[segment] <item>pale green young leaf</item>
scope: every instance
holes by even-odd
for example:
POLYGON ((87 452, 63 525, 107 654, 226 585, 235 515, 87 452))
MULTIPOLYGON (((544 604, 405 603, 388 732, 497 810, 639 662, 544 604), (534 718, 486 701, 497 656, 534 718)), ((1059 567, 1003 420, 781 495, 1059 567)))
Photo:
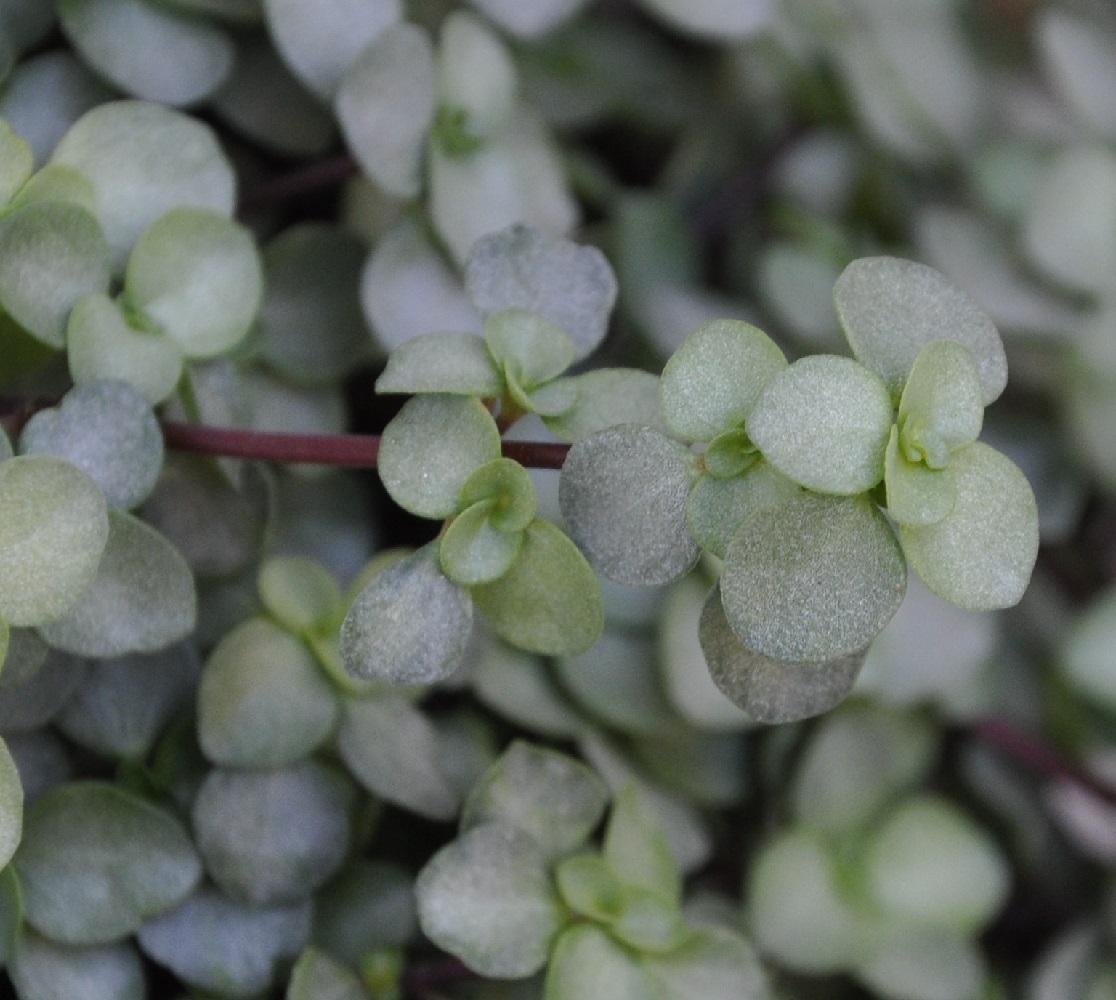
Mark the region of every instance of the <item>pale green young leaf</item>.
POLYGON ((450 12, 442 24, 439 40, 438 81, 439 102, 445 110, 461 117, 461 127, 467 142, 479 144, 504 126, 517 101, 517 74, 512 55, 498 34, 481 19, 465 11, 450 12))
POLYGON ((334 108, 347 144, 365 173, 386 192, 398 198, 412 198, 419 194, 422 183, 422 153, 427 131, 433 121, 438 101, 434 47, 428 33, 418 25, 404 22, 384 28, 345 71, 334 98, 334 108))
POLYGON ((499 578, 511 568, 523 544, 524 534, 522 530, 505 531, 495 526, 491 517, 496 508, 496 500, 482 500, 473 504, 452 520, 439 541, 439 557, 442 570, 450 581, 460 587, 469 587, 491 582, 499 578))
POLYGON ((127 302, 157 328, 171 338, 188 358, 204 358, 225 352, 243 338, 256 316, 262 296, 262 264, 250 232, 211 209, 181 208, 165 213, 141 234, 127 264, 124 291, 127 302))
POLYGON ((687 521, 692 535, 703 548, 721 559, 740 528, 754 514, 779 504, 800 492, 800 487, 767 462, 759 459, 740 475, 725 479, 703 474, 693 485, 687 503, 687 521))
POLYGON ((591 769, 571 757, 517 740, 491 766, 466 799, 461 818, 461 831, 466 831, 489 822, 498 822, 513 826, 529 834, 549 861, 564 857, 584 844, 603 816, 609 797, 608 789, 591 769))
POLYGON ((872 836, 865 853, 865 883, 869 893, 884 912, 896 918, 951 929, 966 935, 977 933, 1000 911, 1011 888, 1011 870, 994 840, 954 805, 936 796, 924 795, 906 800, 889 813, 872 836))
POLYGON ((933 592, 965 609, 987 611, 1018 604, 1030 578, 1038 550, 1038 521, 1035 500, 1025 476, 1008 458, 986 445, 976 441, 953 453, 950 466, 957 483, 957 503, 948 517, 938 523, 921 527, 900 527, 903 550, 916 572, 933 592))
POLYGON ((64 346, 67 319, 72 308, 86 294, 107 290, 109 281, 109 256, 104 236, 94 217, 79 206, 60 202, 34 202, 0 218, 0 304, 9 316, 35 338, 54 348, 64 346))
POLYGON ((651 989, 642 962, 630 949, 617 942, 602 929, 590 923, 583 923, 566 930, 558 939, 547 971, 544 1000, 647 1000, 651 989))
POLYGON ((906 562, 895 535, 883 515, 865 498, 837 498, 802 494, 758 513, 745 523, 726 552, 721 582, 722 602, 731 628, 745 646, 771 659, 795 663, 820 663, 844 657, 864 648, 899 608, 906 585, 906 562))
POLYGON ((443 394, 421 395, 408 401, 384 430, 379 453, 378 470, 385 487, 394 500, 410 512, 424 517, 445 518, 457 512, 460 493, 465 481, 480 466, 500 456, 500 434, 490 413, 477 399, 443 394))
POLYGON ((577 402, 578 394, 577 384, 571 379, 559 378, 537 388, 528 390, 521 386, 517 380, 509 374, 507 378, 508 391, 514 401, 526 411, 539 414, 542 419, 560 417, 571 410, 577 402))
POLYGON ((543 416, 548 429, 561 439, 572 442, 621 424, 638 424, 666 432, 659 403, 659 380, 657 376, 636 369, 616 368, 603 368, 562 379, 576 390, 576 403, 570 408, 554 416, 543 416))
POLYGON ((134 386, 154 406, 166 400, 178 385, 183 369, 183 354, 179 347, 168 338, 131 326, 117 302, 102 293, 93 293, 79 300, 70 314, 66 331, 67 359, 71 376, 77 384, 103 380, 122 380, 134 386))
POLYGON ((571 534, 605 578, 631 586, 653 586, 669 582, 685 573, 696 560, 700 551, 689 530, 686 513, 688 497, 694 477, 694 457, 687 447, 653 429, 623 424, 574 443, 563 465, 559 495, 562 513, 571 534))
POLYGON ((6 511, 0 526, 0 616, 11 625, 38 625, 56 619, 73 607, 93 580, 110 532, 104 495, 93 479, 69 463, 52 456, 36 455, 11 458, 0 464, 0 506, 6 511))
POLYGON ((710 676, 720 691, 745 713, 749 720, 763 724, 780 724, 812 717, 828 711, 849 695, 864 663, 867 650, 863 649, 826 661, 799 663, 776 660, 748 648, 731 628, 723 606, 719 587, 715 587, 706 599, 698 627, 698 636, 710 676))
POLYGON ((134 97, 173 106, 191 106, 211 95, 226 78, 232 66, 235 52, 233 43, 223 30, 208 21, 182 17, 158 5, 138 0, 60 0, 59 17, 63 31, 87 64, 125 93, 134 97))
POLYGON ((732 428, 718 434, 709 444, 702 456, 704 468, 709 475, 722 479, 737 477, 745 473, 761 456, 743 428, 732 428))
POLYGON ((472 334, 453 332, 435 332, 407 340, 392 351, 383 372, 376 382, 376 392, 381 393, 449 393, 499 399, 504 393, 504 378, 493 361, 484 340, 472 334))
POLYGON ((354 777, 369 791, 380 798, 431 819, 447 821, 455 815, 459 806, 459 793, 451 784, 443 763, 443 748, 437 731, 427 717, 403 697, 392 695, 377 695, 360 699, 349 699, 344 703, 342 722, 337 737, 337 750, 354 777))
POLYGON ((370 335, 365 324, 357 292, 359 276, 366 254, 363 242, 341 228, 305 222, 287 229, 267 244, 262 255, 265 282, 258 320, 259 350, 269 367, 300 384, 328 384, 347 375, 372 352, 370 335))
POLYGON ((84 1000, 144 1000, 147 993, 143 966, 134 945, 129 942, 76 947, 59 943, 25 928, 19 934, 9 966, 11 978, 21 1000, 61 1000, 79 996, 84 1000))
POLYGON ((199 860, 183 826, 170 814, 135 795, 110 784, 89 781, 62 785, 44 794, 26 811, 23 841, 13 861, 20 879, 27 921, 39 931, 61 944, 106 944, 135 932, 146 920, 175 906, 191 893, 203 874, 199 860))
POLYGON ((335 621, 343 599, 340 586, 334 577, 317 561, 300 556, 274 556, 261 565, 258 581, 259 596, 264 609, 281 625, 299 635, 328 629, 335 621))
POLYGON ((605 256, 595 247, 578 245, 566 239, 518 224, 481 237, 473 246, 465 266, 465 285, 469 296, 484 318, 507 309, 522 309, 552 322, 564 330, 577 345, 577 360, 592 352, 604 337, 617 292, 616 278, 605 256))
POLYGON ((957 486, 955 477, 950 467, 932 468, 921 462, 912 462, 904 455, 898 426, 893 426, 885 455, 885 481, 888 513, 900 524, 914 526, 930 525, 944 520, 953 510, 957 499, 957 486))
POLYGON ((73 125, 56 147, 50 161, 74 167, 91 179, 97 196, 97 216, 109 245, 115 269, 121 271, 134 244, 142 232, 166 212, 184 206, 202 208, 228 216, 233 212, 236 177, 210 128, 194 118, 158 104, 135 101, 119 101, 102 104, 85 114, 73 125))
POLYGON ((587 852, 569 857, 559 863, 554 872, 555 884, 564 903, 578 914, 604 924, 613 924, 622 914, 630 894, 612 866, 599 853, 587 852))
POLYGON ((103 490, 110 508, 130 509, 142 502, 152 490, 161 468, 164 450, 161 432, 150 406, 138 390, 122 381, 98 381, 78 386, 67 393, 58 407, 39 411, 25 426, 21 436, 21 450, 25 453, 53 454, 70 462, 94 478, 103 490))
POLYGON ((740 934, 723 927, 707 926, 696 931, 677 949, 666 955, 645 957, 644 962, 646 973, 663 1000, 692 1000, 699 997, 703 1000, 767 1000, 771 996, 766 975, 753 946, 740 934))
POLYGON ((339 772, 310 759, 280 768, 243 770, 211 769, 199 787, 191 809, 191 824, 197 849, 209 876, 233 900, 264 906, 306 900, 341 867, 349 848, 353 788, 339 772))
POLYGON ((96 211, 96 196, 91 181, 74 168, 58 164, 48 164, 35 173, 21 189, 13 202, 12 208, 39 202, 63 202, 75 205, 94 215, 96 211))
POLYGON ((284 1000, 369 1000, 359 978, 355 974, 324 951, 309 946, 303 952, 294 966, 284 1000))
POLYGON ((664 420, 672 432, 688 440, 709 441, 728 428, 742 426, 766 385, 788 365, 783 353, 767 335, 752 325, 736 320, 715 320, 703 325, 686 338, 665 365, 660 383, 660 395, 664 420))
POLYGON ((898 423, 905 455, 910 461, 917 461, 916 454, 921 452, 923 461, 932 468, 942 468, 942 461, 935 461, 938 451, 950 451, 976 440, 980 433, 984 410, 979 371, 974 357, 966 347, 954 341, 940 340, 926 345, 915 359, 904 387, 898 410, 898 423))
POLYGON ((637 784, 629 784, 615 797, 605 834, 603 856, 625 885, 645 890, 676 906, 681 902, 682 876, 667 840, 655 817, 652 805, 637 784))
POLYGON ((493 525, 505 531, 520 531, 526 529, 534 518, 537 508, 537 500, 532 480, 524 467, 513 460, 500 458, 480 467, 471 475, 462 488, 460 503, 462 509, 482 501, 492 500, 495 505, 490 515, 493 525))
POLYGON ((985 405, 994 401, 1002 392, 1007 380, 1007 362, 1000 336, 988 315, 964 292, 937 271, 924 265, 887 256, 854 260, 841 275, 833 291, 840 321, 855 356, 860 362, 880 374, 893 398, 898 398, 916 357, 929 342, 950 339, 969 349, 977 363, 985 405))
POLYGON ((495 312, 487 318, 484 328, 484 339, 495 362, 505 373, 508 379, 527 392, 558 377, 567 369, 576 356, 577 346, 565 330, 540 315, 515 308, 495 312))
POLYGON ((598 583, 592 569, 573 542, 559 529, 547 521, 535 519, 526 530, 522 548, 511 569, 496 581, 472 588, 470 594, 477 607, 500 637, 521 649, 553 656, 580 654, 593 645, 603 630, 603 611, 598 583))
POLYGON ((497 978, 522 978, 539 971, 547 961, 553 940, 563 924, 563 916, 548 873, 546 856, 529 835, 505 823, 490 823, 475 827, 437 853, 420 872, 416 885, 420 924, 425 935, 481 975, 497 978))
POLYGON ((228 634, 209 655, 198 689, 198 739, 203 752, 212 762, 230 767, 272 767, 292 763, 307 756, 332 733, 339 715, 338 697, 304 645, 279 627, 263 619, 249 619, 228 634))
POLYGON ((858 964, 853 976, 876 994, 906 1000, 949 1000, 983 996, 987 980, 985 961, 977 943, 969 935, 937 927, 898 922, 884 929, 875 952, 858 964))
POLYGON ((626 891, 623 909, 609 928, 616 940, 638 952, 641 956, 665 954, 675 951, 689 936, 689 931, 676 904, 666 901, 657 893, 645 889, 628 887, 626 891))
POLYGON ((17 767, 4 741, 0 737, 0 868, 6 866, 14 854, 21 840, 23 823, 24 793, 17 767))
POLYGON ((83 656, 112 657, 137 652, 153 652, 185 637, 196 626, 197 600, 193 576, 183 557, 165 537, 136 517, 118 510, 110 510, 108 539, 94 579, 75 605, 58 619, 42 626, 41 633, 52 646, 83 656))
POLYGON ((438 543, 432 542, 376 575, 354 601, 341 627, 340 648, 347 672, 362 680, 381 679, 400 684, 428 684, 443 679, 454 671, 465 651, 471 631, 473 612, 469 594, 446 577, 439 563, 438 543))
POLYGON ((771 465, 803 487, 825 493, 852 495, 868 490, 883 478, 885 450, 892 421, 892 402, 882 381, 871 371, 852 360, 830 355, 803 357, 769 381, 747 419, 747 433, 771 465))
POLYGON ((4 120, 0 118, 0 208, 6 206, 16 195, 31 176, 34 168, 34 157, 30 145, 4 120))

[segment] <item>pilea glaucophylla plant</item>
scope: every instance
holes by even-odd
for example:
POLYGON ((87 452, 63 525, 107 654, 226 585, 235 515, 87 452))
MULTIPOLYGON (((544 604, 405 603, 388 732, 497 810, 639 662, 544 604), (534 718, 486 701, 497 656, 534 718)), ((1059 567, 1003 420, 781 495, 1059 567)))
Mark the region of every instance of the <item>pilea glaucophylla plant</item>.
POLYGON ((688 917, 682 907, 682 877, 651 809, 634 784, 626 786, 613 800, 600 848, 589 842, 610 801, 601 779, 586 766, 564 755, 515 741, 483 776, 464 803, 458 837, 434 856, 420 874, 416 886, 420 924, 430 939, 487 978, 527 978, 545 969, 545 1000, 639 1000, 650 997, 672 1000, 701 996, 713 1000, 766 1000, 769 995, 765 978, 751 946, 737 930, 688 917))

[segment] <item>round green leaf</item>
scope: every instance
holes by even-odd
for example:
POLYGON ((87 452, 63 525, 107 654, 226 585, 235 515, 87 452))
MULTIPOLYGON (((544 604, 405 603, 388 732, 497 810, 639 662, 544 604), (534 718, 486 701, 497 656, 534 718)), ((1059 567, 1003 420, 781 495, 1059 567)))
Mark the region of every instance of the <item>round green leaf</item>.
POLYGON ((987 978, 984 959, 977 943, 965 935, 935 927, 898 922, 884 930, 875 954, 860 963, 855 972, 855 977, 877 995, 914 1000, 962 1000, 985 995, 987 978))
POLYGON ((341 79, 334 102, 337 117, 348 145, 365 173, 385 191, 399 198, 413 198, 420 191, 422 153, 427 131, 434 119, 438 99, 434 47, 427 32, 419 26, 404 22, 385 29, 363 50, 341 79))
POLYGON ((856 359, 881 376, 893 398, 899 397, 915 359, 926 344, 938 340, 953 340, 969 349, 977 363, 985 405, 998 398, 1007 381, 1007 363, 1001 339, 989 316, 964 292, 931 267, 891 257, 875 257, 852 261, 841 275, 834 289, 834 298, 842 326, 856 359))
POLYGON ((692 535, 703 548, 721 559, 742 525, 755 513, 776 505, 800 492, 800 487, 765 461, 754 462, 742 475, 723 479, 703 474, 693 486, 687 504, 687 519, 692 535))
POLYGON ((885 457, 885 479, 888 513, 900 524, 918 526, 933 524, 944 520, 955 507, 957 496, 956 478, 950 468, 931 468, 921 462, 913 463, 906 458, 900 444, 900 432, 898 426, 893 426, 885 457))
POLYGON ((572 536, 606 578, 632 586, 653 586, 666 583, 684 574, 698 558, 699 547, 690 534, 686 514, 687 500, 693 480, 694 457, 687 447, 652 429, 626 424, 585 438, 572 446, 562 468, 559 497, 563 515, 572 536))
POLYGON ((915 359, 903 391, 898 411, 898 421, 905 456, 911 461, 918 460, 913 453, 922 452, 924 461, 932 468, 941 468, 943 463, 934 461, 936 452, 953 450, 978 439, 983 421, 984 402, 981 393, 980 374, 972 354, 966 347, 954 341, 940 340, 926 345, 915 359))
POLYGON ((247 230, 214 211, 194 208, 181 208, 165 213, 141 234, 129 259, 125 279, 125 297, 131 306, 141 311, 145 318, 170 337, 189 358, 209 357, 227 351, 244 337, 256 316, 262 296, 262 265, 252 237, 247 230))
POLYGON ((472 626, 472 603, 467 593, 447 578, 440 565, 437 544, 431 543, 376 575, 353 602, 341 628, 340 648, 347 672, 362 680, 381 679, 400 684, 430 684, 454 672, 465 652, 472 626))
POLYGON ((665 365, 661 379, 660 394, 664 421, 673 432, 688 440, 710 441, 725 429, 742 426, 766 385, 788 365, 783 353, 767 335, 752 325, 736 320, 716 320, 705 324, 687 337, 665 365))
POLYGON ((634 783, 629 783, 615 798, 605 834, 604 857, 626 885, 652 893, 675 907, 681 902, 682 876, 654 808, 654 800, 634 783))
POLYGON ((228 216, 234 208, 235 177, 212 131, 200 121, 161 105, 135 101, 119 101, 103 104, 82 116, 60 141, 50 160, 73 167, 91 179, 96 193, 97 215, 108 241, 115 267, 121 270, 139 235, 154 221, 172 209, 187 206, 203 208, 228 216))
POLYGON ((56 942, 67 944, 105 944, 135 932, 144 921, 173 907, 187 897, 201 879, 201 866, 186 831, 171 815, 140 798, 115 786, 94 782, 66 784, 47 792, 26 811, 23 841, 13 863, 20 878, 27 922, 56 942))
POLYGON ((453 332, 435 332, 407 340, 392 351, 384 371, 375 384, 377 393, 449 393, 499 399, 504 393, 504 378, 492 359, 484 340, 474 334, 453 332))
POLYGON ((164 451, 161 431, 150 406, 137 390, 122 381, 100 381, 75 387, 64 397, 60 406, 38 412, 26 425, 21 436, 21 450, 26 453, 53 454, 70 462, 93 477, 103 489, 110 508, 130 509, 141 503, 152 490, 161 469, 164 451))
POLYGON ((111 509, 107 542, 94 580, 75 605, 60 618, 43 626, 41 634, 53 646, 81 656, 110 657, 161 649, 185 637, 196 626, 197 602, 193 576, 183 557, 168 540, 137 517, 111 509))
POLYGON ((561 375, 573 361, 577 350, 576 344, 564 330, 541 316, 519 309, 508 309, 490 315, 485 323, 484 338, 495 361, 504 371, 511 382, 528 391, 561 375))
POLYGON ((34 168, 34 157, 31 147, 21 136, 16 133, 6 121, 0 119, 0 208, 6 206, 15 196, 31 176, 34 168))
POLYGON ((290 556, 276 556, 265 561, 261 567, 258 582, 258 589, 262 605, 280 624, 297 634, 326 630, 335 622, 343 597, 337 580, 319 563, 306 557, 290 556))
POLYGON ((659 403, 659 378, 647 372, 623 368, 603 368, 562 379, 576 391, 576 405, 555 416, 544 416, 544 422, 550 431, 563 440, 576 441, 593 434, 621 424, 639 424, 666 432, 659 403))
POLYGON ((138 0, 61 0, 58 11, 62 29, 87 64, 125 93, 138 98, 176 106, 194 105, 208 96, 226 79, 234 59, 234 46, 225 32, 205 20, 181 17, 157 5, 138 0))
POLYGON ((466 480, 478 467, 500 456, 500 435, 492 416, 477 399, 440 394, 417 396, 408 401, 384 431, 379 452, 378 471, 387 491, 400 506, 422 517, 443 518, 456 514, 461 490, 466 480))
POLYGON ((627 895, 625 886, 617 874, 601 855, 594 853, 584 853, 567 858, 558 865, 554 873, 555 883, 564 903, 577 913, 586 916, 595 921, 611 924, 617 920, 624 910, 627 895))
POLYGON ((19 935, 9 966, 12 981, 22 1000, 65 1000, 78 996, 85 1000, 145 1000, 146 986, 143 965, 133 944, 129 942, 79 947, 67 946, 43 937, 25 928, 19 935))
POLYGON ((1023 474, 1008 458, 978 441, 954 452, 950 466, 957 483, 957 502, 951 514, 939 523, 921 527, 900 527, 903 550, 913 567, 931 591, 965 609, 986 611, 1012 606, 1019 601, 1028 583, 1036 559, 1039 540, 1037 510, 1033 494, 1023 474))
POLYGON ((152 406, 164 401, 173 393, 181 377, 184 356, 178 346, 168 338, 131 326, 117 303, 104 294, 94 293, 80 299, 70 314, 67 329, 67 356, 71 377, 78 384, 102 380, 122 380, 132 385, 143 394, 152 406))
POLYGON ((230 632, 211 653, 201 678, 198 694, 198 737, 201 748, 211 761, 231 767, 270 767, 292 763, 306 757, 332 733, 338 718, 338 698, 305 645, 266 619, 251 619, 230 632))
POLYGON ((723 927, 707 926, 699 929, 679 948, 666 955, 645 957, 644 965, 649 977, 656 985, 663 1000, 689 1000, 698 996, 705 1000, 766 1000, 770 996, 766 976, 754 948, 742 935, 723 927))
POLYGON ((496 506, 496 501, 484 500, 473 504, 456 517, 442 535, 439 545, 439 557, 443 571, 449 580, 461 587, 475 586, 496 580, 510 569, 522 547, 524 535, 522 530, 506 531, 493 525, 491 518, 496 506))
POLYGON ((640 956, 616 941, 602 929, 590 923, 582 923, 565 931, 558 940, 547 972, 545 990, 546 1000, 644 1000, 652 994, 640 956))
POLYGON ((711 677, 718 688, 752 720, 764 724, 778 724, 796 721, 824 713, 845 699, 852 690, 866 657, 866 648, 822 663, 797 663, 775 660, 747 648, 734 633, 724 612, 719 588, 715 587, 707 597, 699 622, 699 638, 711 677))
POLYGON ((579 550, 562 531, 547 521, 535 519, 526 530, 522 548, 510 570, 494 582, 471 588, 472 600, 499 636, 519 648, 551 656, 576 655, 591 647, 603 630, 603 609, 596 577, 579 550))
POLYGON ((523 978, 540 970, 548 960, 551 944, 564 919, 547 871, 546 858, 532 838, 517 828, 501 823, 490 823, 473 828, 433 856, 420 873, 416 885, 420 924, 425 935, 441 948, 456 956, 480 975, 498 978, 523 978))
POLYGON ((493 501, 494 507, 490 516, 493 524, 504 531, 518 531, 526 529, 534 518, 537 507, 537 502, 534 487, 530 476, 524 467, 512 459, 499 458, 481 467, 471 475, 462 488, 460 503, 462 509, 482 501, 493 501))
POLYGON ((845 657, 864 648, 899 608, 906 585, 906 564, 895 535, 883 515, 865 498, 835 498, 803 494, 760 512, 744 524, 726 552, 721 581, 722 602, 730 626, 745 647, 768 658, 791 663, 822 663, 845 657))
POLYGON ((883 476, 885 451, 892 420, 892 402, 884 385, 874 373, 850 359, 827 355, 805 357, 774 377, 763 391, 747 419, 748 434, 770 464, 798 484, 819 492, 852 495, 871 489, 883 476))
POLYGON ((331 958, 329 953, 308 947, 299 958, 292 971, 285 1000, 367 1000, 368 996, 359 978, 345 966, 331 958))
POLYGON ((109 258, 104 236, 92 215, 79 206, 60 202, 33 202, 0 218, 0 304, 13 320, 39 340, 57 349, 64 345, 67 319, 72 308, 85 294, 107 290, 109 279, 109 258))
POLYGON ((81 173, 73 168, 57 164, 47 164, 34 174, 23 187, 13 203, 13 208, 41 201, 70 203, 94 215, 96 208, 95 192, 91 182, 81 173))
POLYGON ((35 455, 12 458, 0 464, 0 506, 6 513, 0 521, 0 616, 10 625, 38 625, 60 617, 76 603, 93 580, 110 532, 104 496, 94 480, 71 464, 53 456, 35 455))
POLYGON ((24 794, 18 770, 4 741, 0 737, 0 868, 6 866, 16 851, 22 835, 24 794))

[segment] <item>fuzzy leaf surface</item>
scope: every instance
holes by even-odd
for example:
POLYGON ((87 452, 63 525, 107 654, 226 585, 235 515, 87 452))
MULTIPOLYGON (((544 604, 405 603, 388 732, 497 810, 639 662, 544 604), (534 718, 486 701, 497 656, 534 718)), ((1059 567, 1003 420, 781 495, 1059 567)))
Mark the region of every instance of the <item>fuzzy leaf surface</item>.
POLYGON ((493 525, 491 516, 495 511, 496 501, 484 500, 473 504, 455 518, 443 534, 439 546, 441 568, 449 580, 461 587, 470 587, 494 581, 510 569, 522 546, 523 531, 505 531, 493 525))
POLYGON ((434 332, 410 339, 394 349, 388 359, 386 367, 376 383, 377 393, 446 393, 498 399, 504 392, 504 378, 493 361, 484 340, 472 334, 453 332, 434 332))
POLYGON ((698 996, 705 1000, 768 1000, 770 994, 765 973, 754 948, 742 935, 722 927, 708 926, 700 929, 678 949, 662 956, 649 956, 645 961, 646 972, 663 1000, 689 1000, 698 996))
POLYGON ((957 486, 955 477, 950 467, 930 468, 921 462, 910 462, 903 453, 899 428, 893 425, 885 457, 885 478, 888 512, 900 525, 923 526, 937 523, 945 519, 953 510, 957 499, 957 486))
POLYGON ((547 971, 544 1000, 645 1000, 652 994, 642 964, 631 950, 617 942, 602 929, 590 923, 582 923, 565 931, 557 942, 547 971))
POLYGON ((25 1000, 61 1000, 79 996, 84 1000, 145 1000, 146 988, 143 966, 135 947, 129 942, 76 947, 60 944, 25 928, 19 935, 8 968, 19 996, 25 1000))
POLYGON ((659 380, 657 376, 636 369, 604 368, 565 378, 564 382, 571 384, 576 393, 576 404, 565 412, 544 418, 547 428, 565 441, 577 441, 590 435, 623 424, 637 424, 665 431, 659 403, 659 380))
POLYGON ((687 503, 687 519, 692 535, 702 547, 721 559, 740 528, 754 514, 779 504, 800 492, 800 487, 767 462, 761 460, 754 463, 740 475, 725 479, 704 474, 693 484, 687 503))

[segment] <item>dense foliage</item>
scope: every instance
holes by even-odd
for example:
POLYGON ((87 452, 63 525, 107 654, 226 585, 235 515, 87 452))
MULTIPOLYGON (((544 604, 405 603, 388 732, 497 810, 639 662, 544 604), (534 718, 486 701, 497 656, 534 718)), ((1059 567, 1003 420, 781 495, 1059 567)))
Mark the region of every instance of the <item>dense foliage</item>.
POLYGON ((1116 994, 1116 597, 1116 447, 1116 16, 1093 0, 47 0, 0 0, 0 994, 22 999, 319 1000, 1104 1000, 1116 994))

